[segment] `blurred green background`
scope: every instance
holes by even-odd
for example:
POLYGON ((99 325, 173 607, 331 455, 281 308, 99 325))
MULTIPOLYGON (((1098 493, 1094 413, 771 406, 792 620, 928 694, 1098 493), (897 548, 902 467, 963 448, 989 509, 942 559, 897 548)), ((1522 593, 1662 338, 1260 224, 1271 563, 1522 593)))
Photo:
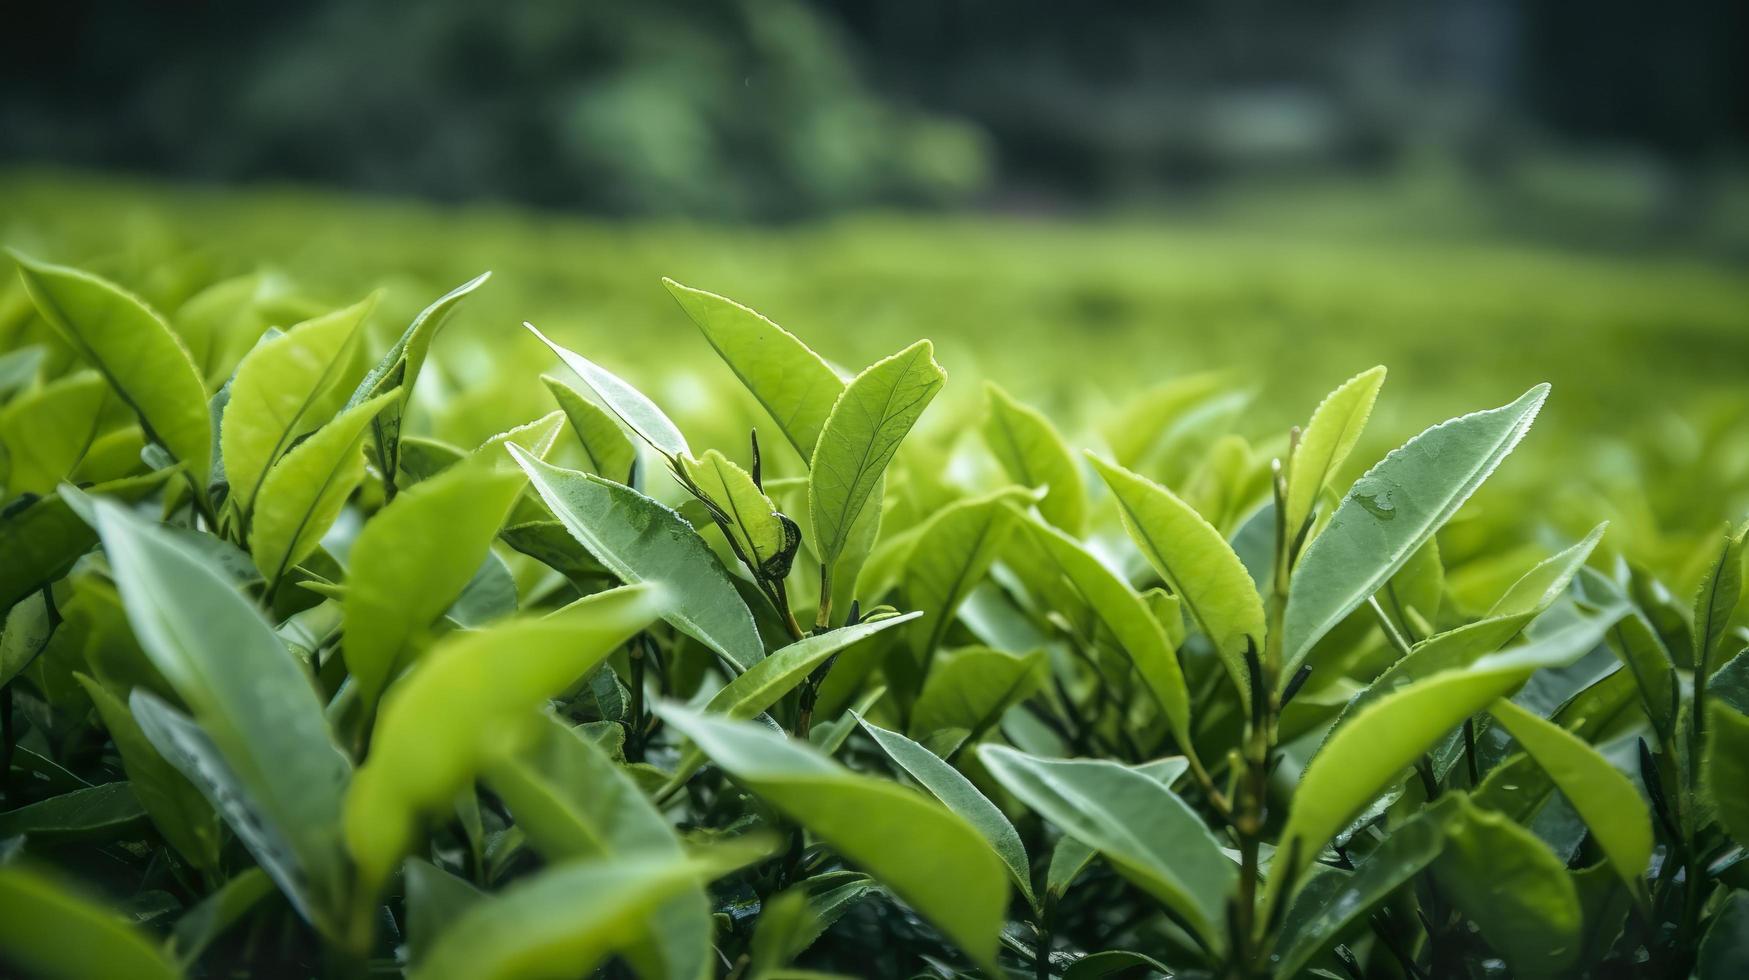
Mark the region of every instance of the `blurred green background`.
MULTIPOLYGON (((1610 513, 1646 555, 1749 511, 1749 125, 1743 4, 1711 0, 1654 10, 1619 0, 1577 7, 1543 2, 1329 3, 739 2, 172 2, 74 1, 13 9, 0 40, 0 242, 113 275, 171 315, 233 295, 236 314, 269 322, 387 288, 373 328, 384 341, 432 296, 486 268, 496 274, 438 346, 436 380, 419 392, 429 426, 463 443, 550 408, 535 377, 552 364, 517 324, 526 318, 647 387, 689 426, 726 439, 758 418, 658 283, 663 275, 731 296, 773 317, 842 365, 855 369, 921 335, 935 339, 952 381, 930 424, 947 444, 977 410, 985 376, 1051 413, 1079 445, 1096 445, 1116 409, 1157 386, 1210 370, 1249 397, 1230 425, 1265 448, 1346 376, 1378 362, 1392 370, 1363 458, 1431 423, 1552 380, 1555 397, 1497 498, 1565 530, 1610 513)), ((34 329, 10 274, 0 300, 0 339, 34 329)))

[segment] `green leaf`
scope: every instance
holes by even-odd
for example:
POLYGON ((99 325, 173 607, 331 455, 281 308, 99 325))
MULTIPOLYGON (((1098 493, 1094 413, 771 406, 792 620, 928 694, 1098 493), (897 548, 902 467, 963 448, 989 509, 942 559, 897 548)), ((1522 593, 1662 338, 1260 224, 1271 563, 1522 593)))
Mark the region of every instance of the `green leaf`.
POLYGON ((0 814, 0 837, 25 835, 46 841, 70 841, 111 839, 143 824, 146 814, 128 782, 122 781, 81 788, 0 814))
POLYGON ((637 450, 613 416, 557 377, 543 374, 542 379, 565 414, 586 456, 590 471, 613 480, 627 480, 637 457, 637 450))
POLYGON ((831 657, 875 634, 918 618, 922 614, 914 611, 905 614, 875 619, 803 638, 776 651, 730 681, 705 704, 703 711, 738 719, 751 719, 767 709, 796 687, 813 671, 831 657))
POLYGON ((799 543, 799 528, 781 517, 775 504, 760 489, 746 471, 713 448, 698 461, 688 456, 679 457, 679 469, 692 484, 688 489, 709 502, 714 510, 713 518, 721 523, 739 553, 766 579, 781 580, 787 575, 799 543))
POLYGON ((832 407, 813 452, 808 479, 808 500, 815 552, 829 573, 847 544, 854 524, 873 494, 898 447, 933 398, 945 384, 946 372, 933 360, 933 346, 927 341, 921 341, 867 368, 846 386, 832 407))
POLYGON ((1009 896, 1004 865, 972 825, 934 801, 891 782, 853 774, 809 746, 750 723, 723 720, 664 703, 657 712, 669 724, 693 740, 727 773, 886 885, 940 929, 985 970, 995 973, 995 950, 1009 896))
POLYGON ((1011 479, 1024 486, 1049 488, 1037 506, 1046 521, 1072 535, 1080 533, 1085 520, 1086 500, 1078 463, 1053 425, 1042 413, 1015 400, 993 382, 986 382, 988 410, 984 426, 984 439, 1011 479))
POLYGON ((572 534, 596 558, 627 583, 659 582, 667 603, 662 618, 744 671, 765 656, 750 611, 720 562, 697 532, 674 511, 634 490, 605 479, 546 464, 513 446, 511 452, 541 498, 572 534))
MULTIPOLYGON (((281 838, 289 854, 253 853, 312 923, 330 926, 345 892, 344 858, 339 845, 340 798, 351 775, 350 764, 333 739, 311 679, 255 607, 193 552, 162 528, 145 522, 101 497, 94 501, 95 520, 134 634, 156 668, 191 710, 197 723, 249 799, 250 822, 281 838)), ((213 799, 211 787, 201 784, 158 736, 139 709, 144 690, 136 688, 129 707, 156 748, 213 799)), ((253 827, 238 826, 237 814, 218 807, 248 845, 253 827)))
POLYGON ((421 311, 397 340, 354 390, 344 407, 349 409, 385 393, 398 389, 400 393, 397 400, 372 419, 372 430, 379 468, 391 489, 399 468, 401 427, 404 414, 423 364, 438 333, 459 304, 489 279, 491 272, 486 272, 452 289, 421 311))
POLYGON ((951 732, 956 740, 973 741, 997 722, 1007 709, 1037 692, 1047 676, 1047 661, 1042 649, 1021 656, 985 647, 966 647, 944 652, 934 661, 911 712, 909 730, 917 737, 932 738, 951 732))
POLYGON ((1679 682, 1671 655, 1651 626, 1639 612, 1630 610, 1629 614, 1618 620, 1610 631, 1609 644, 1612 650, 1632 672, 1647 714, 1657 732, 1667 736, 1674 733, 1679 710, 1677 693, 1679 682))
POLYGON ((1199 817, 1165 785, 1139 771, 1106 760, 1038 758, 1003 746, 983 745, 977 754, 999 784, 1069 835, 1098 851, 1128 879, 1161 902, 1211 949, 1226 946, 1223 906, 1238 878, 1238 867, 1222 853, 1219 843, 1199 817))
MULTIPOLYGON (((1033 520, 1022 523, 1026 533, 1050 559, 1052 571, 1075 595, 1111 637, 1116 650, 1134 666, 1141 681, 1160 706, 1178 743, 1187 748, 1193 744, 1190 735, 1190 706, 1188 689, 1172 642, 1158 618, 1148 608, 1147 601, 1124 580, 1066 534, 1033 520)), ((1177 600, 1166 598, 1176 608, 1177 600)))
POLYGON ((75 675, 93 702, 120 756, 134 794, 162 835, 191 865, 208 872, 217 872, 223 839, 217 815, 201 794, 153 746, 123 701, 95 680, 82 674, 75 675))
POLYGON ((1708 675, 1718 666, 1712 658, 1736 608, 1742 592, 1744 542, 1749 538, 1749 522, 1743 528, 1734 532, 1727 526, 1723 545, 1701 582, 1695 597, 1693 615, 1696 671, 1708 675))
POLYGON ((48 353, 42 345, 31 345, 0 353, 0 401, 10 398, 15 392, 22 390, 35 382, 48 353))
POLYGON ((1354 376, 1326 396, 1314 412, 1297 447, 1289 458, 1286 475, 1288 489, 1285 527, 1290 538, 1298 535, 1308 522, 1322 492, 1338 472, 1361 435, 1386 376, 1386 368, 1377 366, 1354 376))
POLYGON ((109 388, 100 374, 82 370, 46 384, 0 408, 0 461, 10 462, 10 472, 0 468, 0 481, 8 498, 26 494, 46 494, 71 473, 97 437, 102 420, 100 414, 109 388))
POLYGON ((877 726, 857 714, 857 721, 891 759, 948 809, 964 818, 988 843, 1006 867, 1022 895, 1035 910, 1039 907, 1031 882, 1030 862, 1018 833, 1006 816, 961 773, 926 748, 898 733, 877 726))
POLYGON ((603 860, 572 861, 546 869, 470 906, 457 917, 431 951, 408 974, 410 980, 504 980, 517 977, 586 976, 610 954, 624 947, 639 934, 641 922, 670 897, 764 857, 768 849, 737 842, 717 845, 692 855, 630 854, 603 860))
POLYGON ((1430 428, 1392 452, 1360 478, 1346 494, 1324 530, 1307 547, 1293 573, 1284 621, 1282 679, 1290 678, 1315 643, 1377 590, 1449 519, 1513 449, 1531 425, 1550 389, 1543 383, 1509 405, 1456 418, 1430 428))
POLYGON ((269 583, 269 595, 290 570, 315 551, 365 473, 360 447, 373 419, 399 396, 392 390, 347 409, 284 454, 266 474, 255 497, 249 539, 252 560, 269 583))
POLYGON ((4 631, 0 633, 0 688, 5 685, 31 665, 47 646, 55 631, 55 624, 50 615, 46 597, 40 591, 13 606, 5 617, 4 631))
POLYGON ((531 324, 525 322, 524 326, 551 349, 590 389, 603 404, 629 429, 669 459, 691 454, 685 438, 674 424, 653 401, 627 382, 586 358, 550 340, 531 324))
POLYGON ((1465 667, 1446 670, 1385 694, 1346 717, 1331 733, 1302 773, 1277 850, 1278 855, 1269 884, 1272 903, 1287 897, 1279 894, 1286 882, 1293 879, 1318 857, 1326 843, 1353 820, 1407 767, 1464 720, 1520 687, 1538 668, 1568 665, 1594 647, 1575 642, 1575 635, 1598 635, 1596 623, 1584 622, 1522 647, 1481 658, 1465 667))
POLYGON ((1749 717, 1715 700, 1707 706, 1706 740, 1702 766, 1706 792, 1721 824, 1738 843, 1749 842, 1749 717))
POLYGON ((245 523, 252 517, 257 495, 273 463, 297 440, 326 423, 339 405, 335 386, 342 382, 354 338, 377 300, 374 295, 359 303, 295 326, 287 332, 257 345, 243 359, 227 387, 229 392, 220 427, 220 451, 230 495, 245 523))
POLYGON ((1699 948, 1695 974, 1698 980, 1732 980, 1749 974, 1749 893, 1735 891, 1729 895, 1713 917, 1699 948))
POLYGON ((1107 977, 1140 975, 1151 976, 1155 974, 1171 977, 1172 971, 1168 966, 1146 954, 1127 950, 1108 950, 1089 954, 1074 962, 1063 974, 1064 980, 1099 980, 1107 977))
POLYGON ((1486 619, 1529 614, 1538 614, 1547 609, 1566 591, 1572 580, 1592 553, 1608 527, 1607 521, 1597 525, 1580 541, 1534 566, 1516 581, 1487 612, 1486 619))
POLYGON ((1489 711, 1536 762, 1545 770, 1590 829, 1594 839, 1628 887, 1638 894, 1654 845, 1651 815, 1632 782, 1586 743, 1560 727, 1504 699, 1491 705, 1489 711))
MULTIPOLYGON (((582 858, 608 859, 617 854, 648 853, 680 857, 685 853, 667 821, 620 766, 595 742, 549 716, 528 748, 490 767, 488 782, 509 809, 536 849, 551 863, 582 858)), ((654 910, 648 922, 650 940, 627 954, 642 974, 697 978, 709 973, 710 906, 702 890, 683 891, 654 910)))
POLYGON ((820 434, 845 385, 823 359, 792 334, 761 315, 726 298, 665 279, 663 283, 737 377, 761 404, 805 461, 812 458, 820 434))
POLYGON ((416 839, 419 815, 443 810, 479 771, 528 736, 533 709, 580 681, 589 670, 652 620, 661 603, 654 587, 634 586, 589 596, 548 617, 518 619, 487 630, 451 633, 435 645, 413 671, 385 697, 372 735, 370 755, 355 776, 345 802, 345 837, 362 881, 372 892, 380 887, 416 839))
POLYGON ((1428 806, 1395 830, 1355 865, 1351 873, 1326 871, 1333 886, 1315 895, 1320 878, 1311 879, 1288 910, 1270 964, 1273 975, 1284 977, 1298 976, 1312 958, 1335 943, 1352 924, 1417 875, 1442 853, 1447 829, 1456 815, 1458 797, 1450 794, 1428 806))
POLYGON ((14 253, 26 288, 44 319, 87 361, 105 377, 120 398, 137 416, 150 441, 161 445, 184 466, 195 486, 204 488, 211 463, 211 424, 205 383, 186 348, 161 317, 136 296, 99 277, 78 270, 46 264, 14 253))
POLYGON ((1088 455, 1118 502, 1124 526, 1148 562, 1164 580, 1217 651, 1248 713, 1251 694, 1245 652, 1249 644, 1261 655, 1264 648, 1265 622, 1262 602, 1247 570, 1220 533, 1194 510, 1166 488, 1121 467, 1088 455))
POLYGON ((354 541, 344 603, 344 659, 364 705, 373 707, 384 690, 412 660, 430 628, 472 580, 528 480, 522 471, 506 464, 497 446, 511 438, 527 440, 536 455, 547 452, 558 432, 559 414, 491 440, 469 459, 409 488, 367 522, 354 541))
POLYGON ((418 858, 409 858, 404 864, 403 877, 407 910, 407 941, 410 965, 416 968, 423 965, 454 922, 473 906, 490 897, 470 883, 418 858))
POLYGON ((1012 504, 1025 492, 1011 488, 984 495, 958 500, 937 512, 924 524, 903 570, 903 589, 908 602, 924 615, 910 630, 917 666, 926 669, 935 650, 941 643, 967 595, 988 572, 1019 516, 1012 504))
POLYGON ((250 868, 238 874, 186 912, 178 919, 166 947, 184 969, 191 967, 208 947, 275 890, 273 880, 259 868, 250 868))
POLYGON ((177 980, 183 973, 147 937, 109 909, 66 888, 42 873, 14 865, 0 867, 0 905, 7 913, 0 916, 0 949, 4 949, 7 962, 35 976, 60 980, 85 980, 95 977, 126 977, 130 980, 177 980))
POLYGON ((1487 941, 1504 958, 1514 977, 1545 977, 1562 975, 1581 953, 1578 942, 1583 917, 1574 884, 1561 861, 1533 833, 1500 814, 1483 811, 1464 801, 1449 828, 1445 850, 1430 866, 1441 896, 1475 925, 1487 941))

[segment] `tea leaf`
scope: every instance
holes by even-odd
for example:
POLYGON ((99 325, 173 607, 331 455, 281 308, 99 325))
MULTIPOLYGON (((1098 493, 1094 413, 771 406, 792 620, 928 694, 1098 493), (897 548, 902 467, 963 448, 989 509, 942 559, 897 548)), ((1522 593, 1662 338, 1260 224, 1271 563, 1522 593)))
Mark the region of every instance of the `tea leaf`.
POLYGON ((979 748, 978 756, 1001 785, 1069 835, 1098 851, 1128 879, 1169 908, 1212 949, 1224 949, 1223 903, 1237 879, 1237 867, 1221 852, 1219 843, 1193 811, 1164 785, 1138 771, 1105 760, 1036 758, 1003 746, 986 745, 979 748))
POLYGON ((1244 658, 1248 643, 1258 651, 1264 650, 1265 624, 1262 602, 1245 567, 1218 531, 1172 492, 1144 477, 1088 455, 1117 500, 1125 528, 1146 559, 1178 597, 1190 615, 1215 648, 1247 711, 1252 694, 1244 658))
POLYGON ((185 969, 193 965, 208 946, 274 891, 274 884, 270 877, 259 868, 250 868, 236 875, 181 916, 177 921, 166 948, 185 969))
POLYGON ((910 731, 919 738, 950 733, 965 741, 974 740, 996 723, 1007 709, 1037 692, 1049 670, 1042 649, 1020 656, 984 647, 967 647, 945 652, 934 661, 911 712, 910 731))
POLYGON ((1290 539, 1300 533, 1310 517, 1322 492, 1344 463, 1363 431, 1386 376, 1386 368, 1377 366, 1354 376, 1326 396, 1313 413, 1298 447, 1288 459, 1286 477, 1288 490, 1285 512, 1285 529, 1290 539))
POLYGON ((671 897, 764 857, 767 850, 737 843, 716 845, 691 855, 629 854, 602 860, 573 861, 551 867, 465 909, 429 952, 408 974, 412 980, 480 980, 532 976, 586 976, 611 953, 622 949, 640 932, 639 923, 671 897))
POLYGON ((1005 867, 981 836, 967 821, 930 799, 887 781, 853 774, 810 747, 746 722, 726 721, 665 704, 657 709, 663 719, 698 744, 717 765, 747 788, 796 821, 886 885, 940 929, 984 969, 994 973, 994 958, 1008 893, 1005 867))
POLYGON ((1011 504, 1024 492, 1009 489, 956 501, 932 516, 925 524, 903 570, 903 588, 908 601, 924 614, 910 630, 917 665, 926 669, 967 595, 988 571, 1019 516, 1011 504))
POLYGON ((10 471, 0 470, 0 480, 7 496, 48 493, 74 470, 98 435, 101 422, 100 412, 109 389, 102 376, 92 371, 82 371, 51 382, 0 408, 0 459, 10 463, 10 471))
POLYGON ((1693 614, 1696 670, 1709 675, 1718 666, 1711 658, 1732 617, 1742 592, 1744 542, 1749 538, 1749 522, 1741 530, 1733 531, 1727 527, 1723 545, 1703 578, 1695 597, 1693 614))
POLYGON ((659 582, 666 601, 662 617, 743 671, 756 664, 765 654, 749 610, 710 547, 678 514, 654 500, 612 481, 546 464, 514 446, 510 450, 541 498, 571 533, 594 556, 627 583, 659 582))
POLYGON ((363 883, 370 891, 379 888, 416 838, 418 816, 447 806, 474 775, 528 736, 532 710, 561 693, 654 618, 661 601, 655 588, 631 586, 585 598, 546 618, 525 617, 487 630, 452 633, 433 647, 412 672, 385 697, 372 735, 370 755, 358 771, 345 801, 345 838, 363 883))
POLYGON ((1561 976, 1582 951, 1577 946, 1582 918, 1576 890, 1561 861, 1532 833, 1502 815, 1481 810, 1464 800, 1448 831, 1446 850, 1430 866, 1441 895, 1478 928, 1484 938, 1506 961, 1514 976, 1537 977, 1561 976))
POLYGON ((178 980, 183 974, 147 937, 109 909, 66 888, 45 875, 21 866, 0 866, 0 907, 7 911, 0 919, 0 948, 5 948, 7 961, 35 975, 58 980, 83 980, 93 977, 127 977, 133 980, 178 980))
POLYGON ((781 520, 775 505, 759 488, 747 472, 714 449, 706 452, 700 461, 684 455, 679 461, 679 468, 728 524, 724 530, 761 576, 775 580, 785 578, 799 542, 799 533, 781 520))
POLYGON ((565 414, 584 451, 591 472, 613 480, 626 480, 638 456, 635 446, 610 414, 557 377, 543 374, 542 379, 565 414))
POLYGON ((808 480, 808 502, 813 533, 813 547, 823 566, 830 570, 844 549, 854 524, 873 494, 898 447, 933 398, 945 384, 946 374, 933 358, 933 346, 927 341, 921 341, 867 368, 842 390, 825 422, 811 458, 808 480))
MULTIPOLYGON (((414 657, 427 632, 473 578, 510 510, 528 483, 525 474, 505 463, 498 449, 505 437, 490 441, 467 460, 409 488, 367 522, 352 546, 350 573, 344 598, 345 661, 365 706, 371 706, 414 657)), ((555 414, 505 436, 528 440, 535 454, 545 454, 556 437, 560 419, 555 414)))
MULTIPOLYGON (((685 851, 664 817, 617 764, 591 740, 549 716, 528 748, 490 767, 487 780, 544 857, 553 863, 582 858, 607 859, 617 854, 648 853, 680 858, 685 851)), ((684 890, 656 908, 648 919, 648 939, 635 945, 626 955, 643 975, 699 978, 709 972, 710 906, 702 889, 684 890)))
POLYGON ((962 774, 926 748, 898 733, 876 726, 858 714, 856 720, 890 758, 942 804, 965 819, 987 842, 1008 869, 1010 875, 1026 901, 1037 910, 1038 904, 1030 880, 1030 862, 1020 837, 1007 817, 962 774))
POLYGON ((1313 645, 1386 582, 1416 550, 1446 522, 1516 446, 1534 420, 1550 389, 1546 384, 1536 386, 1509 405, 1456 418, 1426 430, 1392 452, 1360 478, 1346 494, 1324 530, 1308 546, 1293 572, 1284 623, 1282 679, 1291 677, 1313 645))
POLYGON ((488 280, 492 273, 486 272, 452 289, 421 311, 397 340, 355 388, 344 407, 348 409, 398 388, 399 398, 372 419, 372 430, 378 466, 391 490, 399 468, 401 428, 406 407, 432 343, 455 309, 464 299, 488 280))
POLYGON ((1717 700, 1707 707, 1706 743, 1702 766, 1706 791, 1724 829, 1739 843, 1749 840, 1749 748, 1749 715, 1731 709, 1717 700))
POLYGON ((403 878, 407 910, 407 941, 410 965, 418 967, 426 961, 452 925, 464 912, 490 896, 470 883, 418 858, 410 858, 404 863, 403 878))
POLYGON ((745 387, 753 394, 804 460, 812 459, 820 434, 845 385, 824 360, 793 335, 765 317, 724 297, 664 279, 664 285, 745 387))
POLYGON ((230 495, 246 525, 253 515, 257 495, 272 466, 298 439, 323 425, 337 407, 334 387, 342 382, 352 342, 375 303, 374 295, 357 304, 295 326, 286 333, 257 345, 243 359, 228 386, 229 396, 222 415, 219 444, 230 495))
POLYGON ((1539 614, 1550 607, 1567 589, 1574 577, 1583 566, 1608 528, 1608 521, 1596 525, 1585 538, 1559 553, 1537 564, 1516 581, 1486 613, 1486 618, 1514 616, 1522 614, 1539 614))
MULTIPOLYGON (((153 664, 193 712, 194 718, 249 800, 250 819, 283 840, 289 852, 284 865, 256 850, 256 856, 307 918, 322 926, 343 903, 344 861, 339 846, 340 799, 351 776, 351 766, 333 739, 311 681, 256 608, 199 557, 162 528, 144 522, 108 500, 94 499, 94 516, 133 632, 153 664), (311 900, 306 906, 299 897, 306 890, 311 900)), ((145 692, 136 688, 130 704, 137 721, 158 750, 213 800, 213 791, 190 772, 188 761, 170 752, 138 707, 145 692)), ((217 807, 248 844, 248 827, 239 826, 236 813, 217 807)))
POLYGON ((988 409, 984 427, 985 440, 1012 480, 1023 486, 1049 488, 1037 506, 1048 522, 1072 535, 1081 533, 1085 518, 1085 493, 1078 465, 1057 430, 1043 414, 1015 400, 993 382, 986 382, 988 409))
POLYGON ((1510 702, 1500 699, 1488 709, 1528 754, 1544 769, 1586 823, 1598 845, 1628 887, 1638 893, 1642 877, 1650 862, 1654 843, 1651 816, 1634 785, 1595 750, 1568 731, 1510 702))
POLYGON ((184 465, 195 486, 204 488, 211 463, 211 424, 204 381, 186 348, 162 318, 140 299, 108 281, 82 271, 44 263, 13 253, 26 289, 42 315, 79 354, 105 377, 117 394, 138 417, 146 435, 184 465))
POLYGON ((122 781, 86 787, 0 813, 0 836, 24 835, 46 841, 64 842, 88 839, 111 839, 143 822, 146 814, 128 782, 122 781))
POLYGON ((591 390, 624 425, 669 459, 691 454, 684 436, 656 404, 630 384, 586 358, 552 341, 531 324, 525 323, 525 327, 551 349, 591 390))

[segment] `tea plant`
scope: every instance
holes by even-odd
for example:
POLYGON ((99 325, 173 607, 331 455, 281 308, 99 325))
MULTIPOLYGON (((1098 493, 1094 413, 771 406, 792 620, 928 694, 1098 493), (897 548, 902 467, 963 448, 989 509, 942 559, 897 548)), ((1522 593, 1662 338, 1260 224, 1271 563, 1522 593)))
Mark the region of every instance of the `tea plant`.
POLYGON ((599 363, 528 328, 554 354, 553 411, 469 449, 420 435, 414 392, 439 331, 485 275, 431 303, 379 357, 366 352, 373 298, 254 335, 245 317, 161 315, 111 281, 19 256, 33 317, 0 360, 5 498, 0 524, 5 801, 0 816, 0 961, 48 977, 286 975, 776 977, 806 974, 1227 977, 1742 976, 1749 962, 1749 636, 1740 607, 1747 524, 1713 540, 1691 601, 1607 547, 1605 526, 1508 577, 1481 609, 1450 601, 1438 536, 1528 432, 1549 388, 1428 428, 1351 481, 1351 458, 1386 376, 1379 367, 1346 380, 1285 438, 1256 445, 1219 428, 1174 386, 1146 394, 1113 420, 1100 450, 1077 455, 1050 419, 996 387, 947 443, 913 433, 948 379, 926 340, 847 373, 762 316, 716 295, 668 282, 670 293, 772 421, 742 444, 695 448, 659 404, 599 363))

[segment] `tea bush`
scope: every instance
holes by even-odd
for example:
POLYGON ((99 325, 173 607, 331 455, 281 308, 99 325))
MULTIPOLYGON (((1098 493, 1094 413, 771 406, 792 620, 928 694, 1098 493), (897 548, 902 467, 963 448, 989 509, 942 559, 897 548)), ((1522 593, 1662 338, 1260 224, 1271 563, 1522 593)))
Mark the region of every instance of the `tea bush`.
POLYGON ((1279 435, 1246 439, 1232 379, 1193 374, 1135 394, 1079 439, 993 382, 971 403, 934 405, 951 382, 927 339, 849 371, 744 305, 671 281, 665 287, 760 410, 749 433, 726 392, 678 391, 717 423, 684 427, 621 373, 623 344, 527 331, 544 369, 480 382, 545 414, 478 440, 445 440, 480 397, 430 370, 449 318, 490 285, 483 275, 454 287, 377 345, 375 295, 332 310, 249 278, 193 288, 168 314, 107 278, 19 254, 0 367, 0 602, 6 786, 0 821, 0 960, 43 976, 289 975, 775 977, 806 975, 1739 976, 1749 967, 1749 604, 1739 606, 1748 523, 1688 536, 1603 521, 1552 546, 1524 529, 1570 521, 1527 489, 1464 506, 1517 448, 1550 397, 1549 385, 1424 430, 1364 469, 1368 417, 1391 396, 1383 366, 1353 375, 1279 435))

